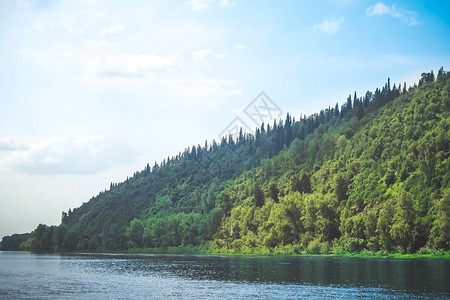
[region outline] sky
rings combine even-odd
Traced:
[[[245,112],[263,91],[267,103],[278,108],[276,117],[289,113],[298,118],[302,114],[311,114],[344,101],[350,93],[364,94],[384,85],[389,76],[392,83],[412,85],[423,72],[436,71],[441,67],[450,70],[450,1],[372,1],[358,0],[266,1],[215,0],[161,1],[50,0],[46,1],[2,0],[0,4],[0,236],[31,231],[39,224],[56,225],[60,223],[61,212],[79,206],[103,190],[108,189],[111,182],[121,182],[148,163],[152,165],[189,147],[219,138],[220,134],[239,123],[251,128],[259,125]]]

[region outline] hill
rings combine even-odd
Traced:
[[[411,252],[450,248],[449,135],[450,75],[441,69],[435,79],[434,73],[423,73],[418,86],[406,89],[406,84],[391,87],[389,80],[383,88],[367,93],[362,97],[350,96],[342,106],[330,107],[308,117],[304,116],[297,120],[288,114],[285,120],[258,128],[254,136],[242,134],[236,139],[225,137],[218,143],[193,146],[153,167],[147,166],[120,184],[112,183],[109,190],[103,192],[78,208],[62,213],[62,223],[58,226],[39,225],[21,248],[36,251],[83,251],[122,250],[146,247],[201,246],[215,252],[231,252],[246,253],[270,251],[275,248],[282,248],[289,252],[356,252],[361,250]]]
[[[230,202],[232,209],[225,209],[225,216],[211,246],[217,251],[253,252],[257,248],[287,247],[289,252],[300,252],[305,249],[317,253],[331,253],[358,252],[363,250],[408,253],[417,252],[426,253],[433,249],[449,249],[450,235],[450,165],[449,161],[450,121],[450,82],[448,74],[442,75],[441,71],[435,83],[432,73],[424,74],[419,87],[415,87],[387,102],[374,112],[360,117],[357,112],[348,114],[346,121],[336,118],[322,125],[305,139],[294,141],[289,149],[266,161],[254,172],[237,180],[222,193],[222,198]]]

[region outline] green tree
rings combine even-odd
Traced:
[[[414,213],[413,202],[410,194],[406,192],[401,192],[397,198],[393,223],[392,227],[390,231],[391,237],[393,241],[407,251],[411,250],[411,245],[413,244],[414,234]]]
[[[338,200],[338,201],[342,201],[347,199],[348,185],[348,181],[346,177],[347,176],[342,173],[339,173],[335,178],[335,184],[334,189],[335,187],[335,193]]]
[[[292,192],[300,192],[301,188],[301,184],[300,181],[297,176],[293,176],[295,177],[292,177],[291,182],[291,188]]]
[[[255,205],[260,208],[264,205],[265,201],[264,193],[263,192],[259,187],[255,187],[254,192]]]
[[[379,216],[377,223],[377,227],[376,231],[379,236],[381,247],[386,250],[390,251],[393,246],[393,242],[391,238],[390,231],[392,226],[394,215],[394,210],[391,201],[387,201],[382,204],[380,209]]]
[[[430,243],[433,246],[437,248],[448,249],[450,248],[450,190],[446,190],[442,198],[436,202],[433,208],[434,216],[434,220],[432,225]]]
[[[277,203],[279,203],[279,197],[278,199],[279,191],[279,190],[275,183],[271,183],[269,187],[269,194],[272,199]]]
[[[299,192],[304,193],[311,193],[311,185],[310,178],[306,173],[302,173],[300,181],[300,187]]]
[[[135,219],[130,222],[130,225],[126,230],[125,234],[128,239],[128,244],[130,248],[144,247],[143,246],[143,241],[144,227],[140,219]]]
[[[390,185],[394,184],[396,180],[395,171],[393,170],[389,170],[386,174],[385,181],[386,185]]]

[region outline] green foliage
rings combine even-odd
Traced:
[[[310,193],[312,192],[311,187],[310,178],[306,173],[302,173],[301,178],[299,182],[299,186],[298,191],[301,193]]]
[[[335,193],[338,200],[339,201],[343,201],[347,199],[348,185],[348,181],[345,174],[339,173],[338,173],[335,178]]]
[[[206,147],[195,146],[152,167],[148,166],[122,183],[110,185],[110,190],[101,193],[80,207],[62,214],[62,224],[56,227],[39,225],[22,247],[34,251],[85,251],[139,249],[206,249],[214,253],[332,253],[342,255],[359,252],[363,255],[376,255],[390,252],[409,253],[420,251],[423,255],[450,248],[450,114],[450,74],[440,70],[437,80],[428,73],[422,74],[420,86],[408,89],[390,88],[390,83],[363,98],[349,97],[344,104],[295,121],[288,114],[285,121],[257,128],[255,136],[241,134],[237,140],[227,137]]]
[[[265,198],[263,191],[258,187],[255,187],[254,190],[254,197],[256,206],[261,208],[264,204],[265,200],[264,198]]]
[[[240,253],[242,246],[262,245],[273,248],[283,245],[297,245],[309,253],[325,253],[327,248],[334,253],[392,251],[400,253],[415,252],[427,245],[433,249],[449,249],[450,233],[449,164],[450,119],[446,100],[440,96],[450,80],[447,73],[437,82],[428,81],[402,95],[392,98],[387,90],[379,91],[372,103],[365,111],[373,111],[360,118],[352,118],[349,113],[343,122],[329,122],[321,132],[306,136],[304,141],[294,141],[289,149],[264,162],[259,170],[244,181],[237,180],[228,190],[229,202],[234,203],[231,213],[224,218],[220,232],[229,233],[231,224],[239,224],[241,229],[239,237],[228,235],[215,235],[216,244]],[[264,203],[251,201],[251,195],[242,194],[238,191],[255,185],[259,187],[257,192],[267,190],[270,198]],[[275,187],[279,188],[279,201],[270,202]],[[252,211],[253,219],[242,218],[246,211]],[[383,107],[375,109],[377,103]],[[312,172],[313,176],[306,176]]]
[[[432,226],[431,233],[430,244],[436,248],[449,249],[450,247],[450,190],[447,189],[444,194],[442,198],[438,200],[433,208],[434,217],[434,221]]]
[[[26,242],[30,237],[30,236],[29,232],[24,234],[14,234],[10,236],[5,236],[2,238],[0,250],[5,251],[17,251],[21,250],[21,247],[22,243]]]
[[[138,248],[143,247],[143,241],[144,227],[141,221],[137,219],[135,219],[130,222],[130,226],[126,229],[125,234],[125,235],[128,239],[128,248]]]

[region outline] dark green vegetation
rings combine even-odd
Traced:
[[[28,233],[24,233],[26,234],[14,234],[10,236],[4,236],[2,240],[0,249],[6,251],[14,251],[20,249],[21,244],[28,240],[32,234]]]
[[[434,73],[423,73],[418,87],[409,88],[387,84],[373,93],[367,92],[364,97],[350,96],[341,107],[328,108],[308,117],[304,116],[297,121],[288,114],[285,121],[261,126],[254,136],[241,134],[237,139],[225,138],[217,144],[193,147],[152,167],[148,166],[121,184],[111,184],[110,190],[101,193],[80,207],[62,215],[62,223],[58,226],[39,225],[23,245],[23,249],[38,251],[91,251],[178,247],[216,253],[328,253],[341,254],[359,252],[366,255],[396,253],[439,254],[450,248],[450,114],[450,74],[441,69],[435,79]]]

